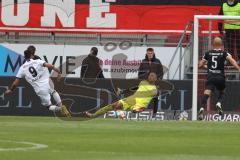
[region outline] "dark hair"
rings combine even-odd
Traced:
[[[90,51],[91,54],[96,55],[97,55],[98,51],[99,50],[95,47],[92,47]]]
[[[36,49],[33,45],[29,45],[31,46],[28,46],[27,50],[30,51],[34,56]]]
[[[149,51],[153,52],[155,50],[152,48],[147,48],[147,53]]]
[[[148,53],[148,51],[153,52],[154,52],[154,49],[152,48],[148,48],[147,51]],[[156,60],[156,58],[155,54],[153,54],[153,58],[151,60],[152,62]],[[149,61],[147,54],[145,55],[145,59]]]
[[[29,50],[25,50],[24,53],[25,60],[26,59],[30,59],[30,58],[32,54]]]

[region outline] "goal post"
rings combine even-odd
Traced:
[[[199,52],[199,21],[202,20],[240,20],[240,16],[228,16],[210,15],[195,15],[194,18],[194,30],[193,51],[193,85],[192,106],[192,120],[197,120],[197,114],[198,96],[198,70]]]

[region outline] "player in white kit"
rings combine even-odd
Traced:
[[[49,110],[54,111],[54,112],[59,111],[65,116],[69,117],[71,116],[69,112],[66,107],[66,106],[62,105],[62,103],[61,99],[59,95],[54,89],[50,87],[49,81],[50,77],[48,69],[51,69],[58,73],[58,81],[61,77],[61,73],[60,70],[56,68],[52,65],[47,63],[44,61],[39,59],[35,60],[31,59],[35,56],[29,51],[27,49],[24,53],[24,54],[26,61],[20,68],[16,76],[16,78],[12,85],[11,85],[10,89],[5,92],[6,95],[11,94],[14,90],[19,84],[21,78],[25,78],[28,83],[32,86],[35,92],[39,97],[41,100],[41,104],[44,106],[48,107]],[[52,95],[56,103],[56,105],[52,105],[51,98]]]

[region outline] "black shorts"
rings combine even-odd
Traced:
[[[210,74],[207,76],[207,80],[205,85],[206,87],[206,89],[213,91],[216,89],[219,91],[223,91],[225,88],[225,77],[224,75],[216,74]]]

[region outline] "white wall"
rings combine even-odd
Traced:
[[[144,59],[147,47],[131,47],[127,50],[123,50],[118,47],[114,50],[109,52],[104,49],[104,46],[96,46],[99,50],[98,57],[103,60],[103,64],[104,76],[107,78],[124,78],[126,74],[126,78],[137,78],[137,70],[140,64],[132,65],[123,65],[124,60],[129,61],[141,63],[139,62]],[[48,62],[51,63],[53,62],[54,58],[58,58],[56,60],[55,66],[59,67],[63,62],[64,64],[69,57],[69,63],[74,63],[73,65],[69,65],[69,70],[74,70],[75,74],[68,74],[69,77],[79,77],[80,73],[80,67],[83,56],[88,54],[92,46],[83,45],[79,46],[75,45],[54,45],[38,44],[34,45],[37,49],[36,54],[39,55],[42,59],[47,58]],[[156,53],[156,57],[160,59],[163,65],[167,67],[174,52],[176,48],[174,47],[153,47]],[[28,44],[1,44],[2,46],[7,48],[15,52],[23,55],[24,50],[30,45]],[[170,78],[171,80],[174,73],[176,69],[179,64],[179,54],[177,54],[170,71]],[[106,62],[110,62],[113,58],[118,61],[120,61],[120,65],[112,65]],[[125,71],[130,68],[132,72],[124,73],[121,71]],[[119,71],[115,69],[122,69],[120,72],[115,72],[111,75],[111,71]],[[178,71],[174,79],[179,79]],[[182,65],[182,76],[183,78],[184,65]],[[66,74],[66,68],[64,68],[62,73]],[[71,57],[68,56],[73,56],[73,60]],[[166,79],[166,73],[164,77]],[[61,57],[62,59],[62,63],[61,62]]]

